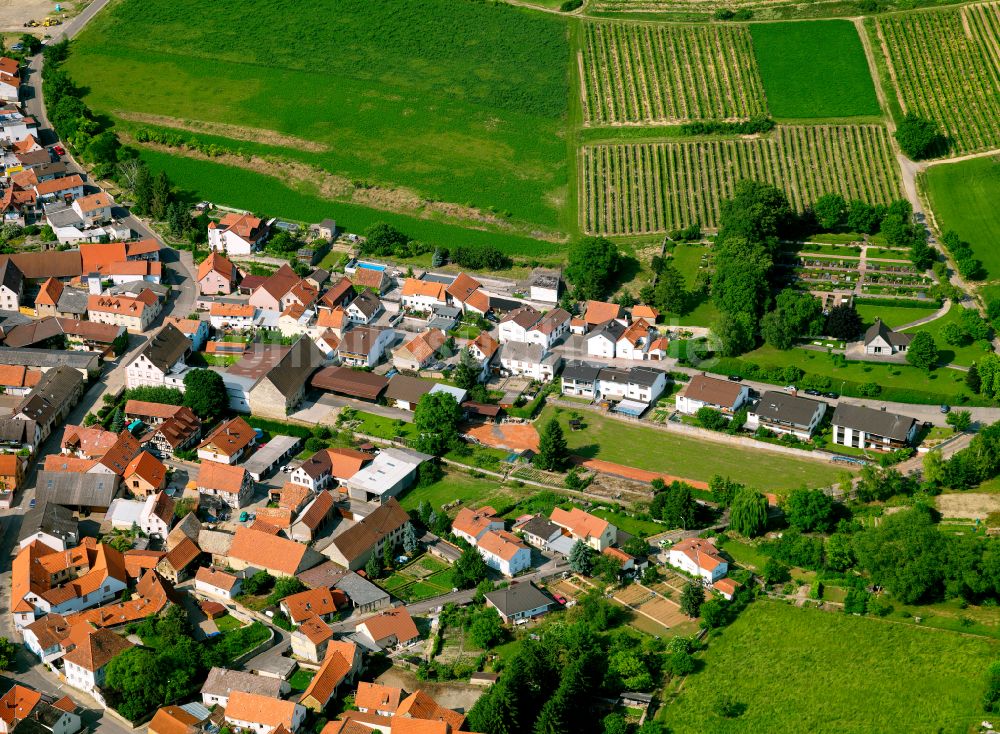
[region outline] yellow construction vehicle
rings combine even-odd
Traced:
[[[43,27],[48,27],[60,25],[62,22],[59,18],[46,17],[42,24]]]
[[[39,22],[33,19],[30,20],[24,23],[24,27],[37,27],[39,26]]]

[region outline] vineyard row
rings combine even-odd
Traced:
[[[657,233],[695,223],[707,228],[717,227],[720,201],[732,194],[735,183],[748,178],[782,187],[794,207],[803,210],[825,193],[840,193],[848,199],[859,199],[872,203],[888,203],[901,195],[901,182],[885,128],[877,125],[785,126],[768,138],[666,143],[597,144],[584,147],[581,158],[580,182],[582,227],[590,234],[633,235]]]

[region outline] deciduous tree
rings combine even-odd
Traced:
[[[682,612],[692,618],[698,617],[702,606],[705,600],[704,589],[700,582],[696,581],[688,581],[683,588],[680,601],[680,607]]]
[[[206,424],[214,423],[223,417],[228,410],[228,397],[222,377],[219,373],[206,369],[191,369],[186,374],[184,378],[185,391],[183,397],[183,404],[191,409]]]
[[[757,491],[742,485],[733,498],[730,510],[730,528],[735,532],[746,537],[754,537],[761,534],[765,529],[767,521],[767,499]]]
[[[414,425],[418,432],[414,447],[419,451],[436,456],[442,455],[458,444],[459,439],[458,426],[462,419],[462,411],[453,395],[443,393],[427,393],[421,397],[414,414]]]
[[[929,332],[923,331],[916,333],[910,343],[906,351],[906,359],[909,364],[929,372],[937,364],[938,358],[938,350],[933,338]]]
[[[617,246],[608,239],[600,237],[592,237],[584,239],[570,251],[565,272],[566,277],[573,286],[579,299],[604,299],[615,280],[620,262],[620,256]]]

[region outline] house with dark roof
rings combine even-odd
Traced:
[[[683,414],[692,415],[704,406],[717,410],[729,417],[743,406],[749,400],[749,387],[738,382],[710,377],[704,374],[692,376],[686,387],[677,395],[675,401],[676,409]]]
[[[894,331],[877,317],[875,323],[870,326],[865,333],[862,341],[865,355],[882,356],[890,356],[901,353],[905,353],[914,335]]]
[[[306,507],[292,525],[290,531],[292,539],[301,542],[308,543],[314,540],[324,527],[328,525],[334,515],[335,507],[335,498],[328,490],[322,490],[317,495]]]
[[[349,571],[328,560],[297,575],[300,581],[310,588],[336,588],[345,593],[352,606],[363,614],[390,606],[390,595],[382,589],[353,571]]]
[[[610,367],[602,368],[598,374],[597,389],[600,396],[606,399],[629,400],[649,404],[656,400],[666,387],[667,381],[666,372],[660,369],[642,366],[633,366],[625,369]]]
[[[369,372],[354,370],[348,367],[330,366],[322,369],[312,377],[311,384],[316,389],[348,396],[359,400],[376,401],[390,383],[385,377]]]
[[[489,592],[485,595],[486,605],[497,610],[504,622],[508,624],[530,619],[541,615],[548,611],[553,601],[532,583],[513,583],[505,588]]]
[[[79,532],[77,522],[71,510],[55,503],[41,502],[29,510],[23,517],[18,537],[20,549],[36,540],[53,549],[62,551],[79,544]]]
[[[759,399],[752,404],[748,411],[746,427],[754,431],[762,427],[774,433],[793,435],[802,440],[808,440],[819,425],[828,406],[826,402],[800,397],[787,391],[765,391]]]
[[[248,394],[250,410],[256,416],[285,419],[290,411],[302,401],[311,377],[324,364],[324,357],[311,338],[303,336],[297,340],[275,366],[262,375],[250,389]]]
[[[374,367],[380,362],[386,350],[396,340],[396,332],[390,328],[365,326],[354,328],[344,333],[338,351],[344,365],[355,367]]]
[[[561,356],[550,352],[542,345],[517,341],[509,341],[500,346],[500,361],[503,371],[510,375],[529,377],[536,380],[547,381],[553,380],[562,362]]]
[[[44,373],[34,388],[15,408],[13,414],[13,419],[33,421],[37,425],[39,442],[44,441],[51,433],[54,428],[62,422],[79,400],[84,390],[85,384],[84,378],[79,371],[69,366],[58,366]]]
[[[378,315],[382,312],[383,308],[380,298],[372,291],[368,290],[364,290],[353,298],[345,308],[345,313],[349,321],[353,323],[365,325],[369,324],[376,319]]]
[[[394,497],[390,497],[387,501],[354,525],[336,536],[323,553],[335,562],[352,571],[363,568],[371,556],[382,553],[383,546],[388,542],[394,546],[401,543],[404,530],[410,521],[409,516]]]
[[[12,260],[2,260],[0,264],[0,309],[10,311],[19,311],[24,293],[24,277],[21,271]]]
[[[566,363],[561,374],[561,382],[562,394],[593,399],[597,393],[597,379],[603,365],[577,360],[573,360]]]
[[[237,671],[219,667],[212,667],[200,691],[202,695],[202,703],[209,707],[218,705],[224,707],[228,704],[229,697],[232,691],[238,691],[276,698],[280,698],[289,692],[289,685],[280,679],[266,676],[262,676],[243,671]]]
[[[833,443],[857,448],[889,451],[907,447],[914,441],[919,427],[915,418],[889,412],[884,409],[878,410],[862,406],[843,403],[838,403],[832,419],[833,435]]]
[[[387,403],[398,408],[409,411],[414,411],[422,396],[430,392],[434,386],[435,382],[397,373],[390,379],[385,394]]]
[[[114,473],[88,473],[47,471],[37,471],[36,490],[36,499],[38,503],[49,502],[79,511],[104,513],[108,510],[117,493],[120,478]]]
[[[191,356],[192,342],[178,329],[172,324],[166,324],[153,336],[128,365],[126,369],[126,381],[129,388],[145,386],[164,386],[184,390],[184,377],[187,370],[186,359]]]

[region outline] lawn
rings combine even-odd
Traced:
[[[569,411],[548,407],[541,413],[540,426],[555,415],[563,423],[565,434],[571,450],[578,455],[622,464],[645,470],[662,472],[694,480],[707,481],[717,474],[734,478],[763,490],[777,490],[795,488],[802,485],[817,486],[833,484],[845,469],[829,463],[795,458],[766,451],[725,445],[631,424],[589,413],[585,417],[586,431],[570,431],[568,427]]]
[[[771,602],[757,602],[746,609],[737,621],[710,640],[702,671],[689,676],[677,700],[661,709],[660,716],[676,734],[713,731],[718,734],[767,731],[772,734],[807,732],[937,732],[961,734],[972,730],[983,718],[980,702],[984,669],[1000,655],[1000,645],[995,641],[921,629],[913,626],[789,606]],[[725,692],[746,708],[738,718],[723,719],[713,711],[720,692]]]
[[[261,0],[207,5],[199,0],[121,0],[96,17],[77,40],[68,67],[75,81],[89,90],[87,101],[97,111],[124,118],[153,115],[186,138],[209,122],[233,127],[211,128],[230,140],[229,149],[246,151],[263,142],[287,158],[318,165],[351,181],[413,191],[431,199],[510,212],[513,219],[553,228],[576,219],[568,212],[569,170],[565,132],[569,108],[570,24],[560,16],[474,0],[396,0],[392,3],[340,0],[334,10],[321,2],[289,5]]]
[[[306,670],[300,667],[291,677],[289,680],[289,685],[293,691],[304,691],[309,685],[316,674],[314,671]]]
[[[739,374],[747,363],[751,362],[766,368],[795,366],[810,375],[826,378],[828,384],[821,387],[846,395],[861,396],[857,388],[864,383],[876,383],[882,388],[877,397],[883,400],[925,404],[950,403],[983,404],[983,400],[969,392],[964,381],[964,373],[948,369],[938,369],[928,374],[907,364],[882,364],[848,360],[843,367],[838,367],[831,356],[824,352],[797,348],[784,351],[765,345],[736,359],[720,358],[702,363],[699,368],[723,374]]]
[[[609,521],[618,528],[633,536],[650,536],[672,529],[667,525],[658,523],[648,520],[643,520],[601,507],[596,509],[591,509],[590,513]]]
[[[948,312],[942,317],[921,326],[908,329],[906,333],[915,333],[923,331],[931,334],[939,351],[939,359],[941,364],[954,364],[968,366],[983,357],[985,351],[974,343],[970,343],[958,346],[948,345],[941,334],[941,330],[949,323],[959,324],[961,320],[961,313],[964,309],[959,305],[952,305]]]
[[[879,318],[891,328],[896,328],[904,324],[932,315],[938,309],[931,307],[925,308],[884,306],[864,304],[860,304],[856,307],[863,320],[866,328],[874,323],[875,319]]]
[[[514,498],[515,492],[513,488],[502,485],[494,478],[478,479],[458,471],[446,471],[444,477],[437,482],[423,487],[414,486],[398,498],[405,510],[416,510],[422,501],[426,501],[438,512],[443,505],[458,499],[463,500],[463,505],[475,508],[496,502],[506,503]]]
[[[235,207],[304,222],[317,222],[324,218],[334,218],[340,227],[348,231],[359,233],[375,222],[388,222],[415,239],[449,246],[460,243],[492,244],[511,254],[551,255],[565,248],[555,243],[482,229],[469,229],[435,220],[418,218],[322,198],[312,193],[295,190],[274,177],[214,162],[176,156],[143,149],[142,157],[154,172],[166,171],[174,183],[193,200],[207,200]]]
[[[227,614],[214,620],[215,623],[219,631],[223,633],[241,628],[245,625],[230,614]]]
[[[860,38],[852,22],[835,20],[806,22],[750,24],[755,54],[760,68],[771,116],[781,119],[842,118],[864,116],[879,116],[881,112]]]
[[[991,157],[970,160],[958,163],[932,166],[926,171],[923,179],[937,223],[942,231],[955,230],[962,239],[969,242],[977,259],[981,260],[991,280],[1000,278],[1000,249],[995,245],[1000,238],[1000,207],[996,206],[1000,198],[1000,162]]]
[[[678,244],[674,249],[671,261],[685,278],[688,288],[693,290],[702,262],[702,258],[710,253],[710,248],[702,245],[690,244]],[[718,310],[707,295],[699,296],[697,301],[688,313],[679,317],[671,315],[665,315],[666,323],[682,326],[696,325],[701,326],[710,326],[719,316]]]

